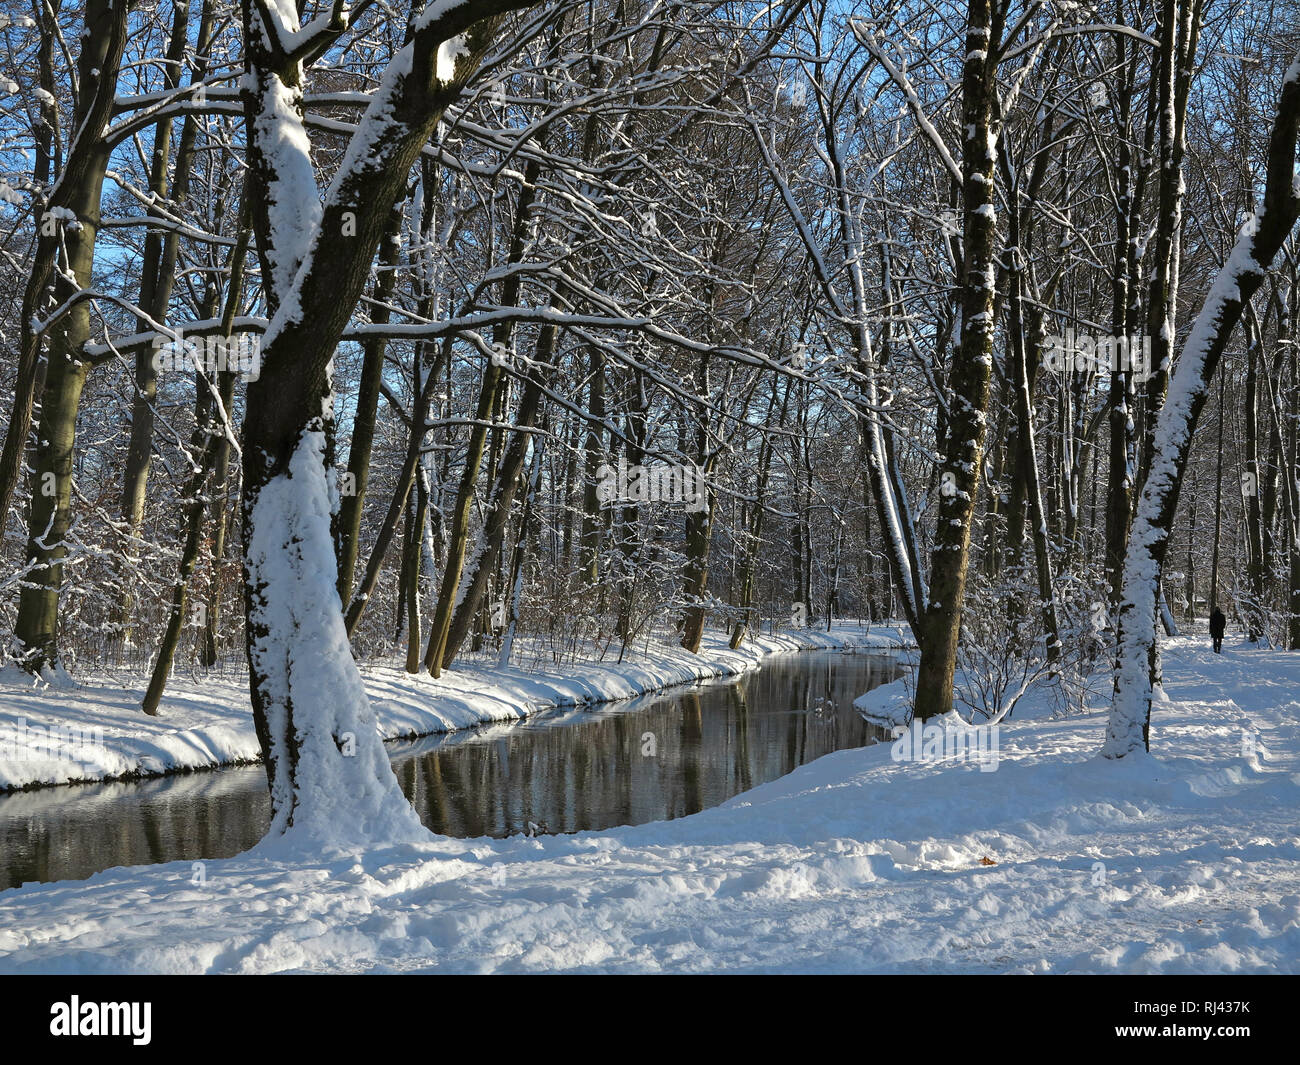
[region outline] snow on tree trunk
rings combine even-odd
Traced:
[[[390,842],[421,838],[427,834],[392,773],[360,675],[353,660],[337,592],[333,542],[330,534],[331,494],[324,464],[325,434],[316,428],[304,434],[287,469],[261,488],[251,500],[247,554],[250,634],[249,657],[257,692],[259,738],[266,753],[273,811],[269,836],[279,836],[291,829],[314,840],[357,839]]]
[[[263,338],[261,373],[248,389],[244,433],[244,521],[247,655],[254,717],[273,799],[269,841],[291,837],[296,846],[404,841],[426,835],[390,768],[349,644],[339,593],[331,524],[338,496],[325,465],[333,401],[329,366],[371,273],[371,265],[408,176],[442,115],[483,60],[505,12],[533,5],[534,0],[441,0],[416,17],[406,43],[387,66],[322,202],[315,182],[310,141],[302,116],[302,57],[321,54],[348,29],[346,19],[300,27],[292,0],[271,0],[244,8],[247,71],[243,80],[252,221],[273,315]]]
[[[1286,72],[1268,154],[1268,176],[1263,205],[1254,225],[1244,227],[1202,306],[1178,361],[1156,425],[1151,462],[1131,531],[1124,564],[1114,690],[1103,755],[1113,759],[1149,750],[1149,728],[1154,678],[1157,671],[1160,582],[1193,433],[1208,394],[1208,387],[1233,328],[1300,215],[1300,194],[1294,172],[1300,117],[1300,55]]]

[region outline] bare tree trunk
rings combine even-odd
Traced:
[[[170,610],[142,706],[144,714],[155,716],[167,683],[184,624],[190,582],[200,552],[204,512],[207,505],[205,489],[214,470],[228,459],[229,446],[236,428],[230,423],[236,375],[232,372],[220,373],[214,386],[200,369],[196,374],[197,397],[195,426],[191,437],[191,450],[201,456],[193,469],[184,495],[181,525],[182,551],[177,576],[173,584]],[[230,281],[222,317],[222,336],[229,341],[243,285],[244,260],[250,235],[246,199],[241,205],[238,235],[229,260]],[[218,402],[207,390],[216,388]],[[215,645],[209,649],[215,657]]]
[[[1148,296],[1148,332],[1152,346],[1152,372],[1146,384],[1143,412],[1144,427],[1137,484],[1141,485],[1149,471],[1154,450],[1155,421],[1169,386],[1174,348],[1181,248],[1181,229],[1183,205],[1183,167],[1187,104],[1193,72],[1192,67],[1200,31],[1202,0],[1161,0],[1157,78],[1160,168],[1152,280]]]
[[[498,663],[501,668],[508,667],[519,620],[523,589],[523,567],[531,522],[542,471],[542,457],[545,440],[544,436],[533,443],[533,468],[522,513],[519,520],[517,536],[513,552],[506,614],[507,626],[503,639]]]
[[[1219,575],[1222,532],[1223,470],[1224,462],[1224,428],[1225,406],[1224,384],[1227,374],[1224,372],[1219,374],[1215,501],[1215,517],[1212,550],[1210,582],[1210,593],[1208,599],[1208,611],[1212,613],[1219,607]]]
[[[90,284],[100,217],[100,197],[110,152],[101,135],[112,109],[118,68],[125,42],[128,6],[125,0],[89,0],[85,18],[86,33],[79,61],[78,136],[42,221],[35,265],[25,293],[15,402],[0,463],[0,513],[7,514],[26,445],[30,424],[41,338],[32,328],[33,318],[45,312],[47,284],[53,275],[53,305],[65,305]],[[77,417],[81,396],[90,365],[82,350],[90,334],[90,305],[84,298],[71,303],[49,330],[45,379],[34,456],[26,561],[27,577],[21,592],[14,634],[23,667],[35,673],[58,667],[58,608],[71,514],[72,475]],[[54,209],[70,211],[76,220],[65,224]],[[60,243],[66,256],[59,272],[54,269]]]
[[[1022,481],[1029,512],[1038,583],[1039,603],[1043,621],[1046,652],[1048,662],[1056,662],[1060,656],[1060,640],[1046,519],[1043,506],[1033,420],[1033,408],[1022,295],[1022,257],[1018,206],[1013,204],[1010,213],[1010,242],[1006,254],[1008,259],[1009,323],[1013,364],[1011,378],[1014,387],[1019,451],[1016,457],[1018,479]],[[1020,531],[1013,542],[1023,539]]]
[[[169,614],[142,707],[144,714],[155,716],[166,686],[185,620],[189,585],[200,551],[205,505],[204,488],[215,465],[219,440],[234,430],[224,422],[224,413],[231,410],[235,373],[221,373],[216,387],[221,400],[220,411],[210,399],[202,405],[205,416],[197,422],[192,437],[192,448],[201,455],[186,488],[181,526],[184,537],[177,577],[173,585]]]
[[[503,360],[495,354],[484,367],[477,407],[465,451],[463,472],[448,529],[448,548],[437,604],[424,659],[425,666],[435,678],[441,675],[457,591],[468,548],[469,525],[476,487],[488,437],[488,428],[504,373]],[[540,165],[532,159],[526,166],[517,204],[509,258],[513,264],[521,261],[536,194]],[[500,303],[504,306],[514,306],[518,300],[520,284],[517,272],[503,283]],[[509,324],[499,325],[493,331],[494,348],[498,352],[504,351],[510,340],[512,331]]]
[[[408,509],[408,529],[404,551],[402,566],[407,628],[407,653],[405,667],[408,673],[417,675],[420,671],[421,629],[422,614],[420,592],[421,563],[423,548],[423,531],[428,519],[429,494],[423,479],[416,480],[416,498],[414,507]]]
[[[997,61],[994,49],[1002,33],[1003,13],[988,0],[969,0],[963,83],[963,127],[965,132],[962,164],[964,219],[961,344],[951,371],[952,409],[938,505],[938,517],[930,573],[930,600],[926,607],[915,701],[915,715],[920,721],[949,712],[953,705],[955,668],[975,506],[982,477],[992,361],[995,263],[995,144],[999,133],[995,113]]]
[[[335,540],[338,563],[338,593],[342,603],[350,603],[357,559],[362,512],[367,493],[386,343],[383,338],[371,337],[363,341],[363,361],[349,450],[346,486],[335,521]],[[370,312],[371,323],[386,324],[391,316],[387,306],[395,285],[403,212],[398,206],[391,213],[380,248],[378,268],[374,288],[374,304]]]
[[[754,629],[753,604],[755,572],[766,507],[767,490],[774,447],[770,435],[765,432],[760,445],[756,485],[743,540],[744,554],[741,566],[740,587],[737,605],[741,615],[734,628],[729,643],[731,650],[739,648],[748,633]],[[764,428],[770,430],[776,405],[779,382],[774,380]],[[784,426],[792,385],[787,377],[779,415],[779,426]]]
[[[1117,64],[1126,64],[1126,74],[1117,97],[1118,132],[1116,169],[1117,199],[1115,252],[1112,269],[1112,335],[1119,338],[1133,335],[1139,312],[1139,262],[1143,243],[1139,232],[1142,201],[1147,181],[1148,166],[1136,165],[1132,148],[1132,100],[1135,93],[1141,55],[1122,35],[1115,35]],[[1137,405],[1132,372],[1117,366],[1111,371],[1108,407],[1109,446],[1105,530],[1105,567],[1112,615],[1118,610],[1122,584],[1122,572],[1136,491],[1135,414]],[[1148,90],[1145,148],[1149,149],[1154,132],[1158,93]],[[1126,16],[1122,0],[1116,0],[1116,17],[1122,21]],[[1150,152],[1143,149],[1138,158],[1144,161]]]
[[[704,600],[709,575],[709,559],[716,506],[716,493],[707,482],[713,471],[714,456],[709,454],[709,429],[707,416],[702,413],[698,421],[694,446],[698,462],[696,492],[685,522],[683,593],[686,603],[681,620],[681,647],[693,653],[699,652],[707,615]],[[696,392],[702,399],[712,395],[708,353],[702,353],[697,363],[695,382]],[[713,307],[715,293],[710,291],[708,306]]]
[[[583,448],[583,466],[584,470],[581,524],[579,542],[579,565],[584,582],[592,589],[600,584],[599,553],[603,519],[598,496],[597,470],[605,463],[602,422],[605,417],[605,367],[602,353],[598,346],[592,344],[589,348],[588,420],[586,424]]]
[[[1277,344],[1287,352],[1288,372],[1288,394],[1282,405],[1287,415],[1288,426],[1283,464],[1285,521],[1288,561],[1287,604],[1287,648],[1300,651],[1300,499],[1296,498],[1300,490],[1300,400],[1300,360],[1293,338],[1295,305],[1298,293],[1295,270],[1295,259],[1289,262],[1290,275],[1287,296],[1279,298],[1279,320]]]
[[[204,612],[203,664],[210,669],[219,661],[219,643],[222,596],[221,570],[225,558],[228,529],[228,502],[231,442],[227,435],[218,440],[211,481],[210,504],[212,528],[212,579],[209,597]]]
[[[345,626],[349,639],[353,638],[376,585],[385,559],[417,475],[427,429],[428,415],[433,394],[438,385],[440,369],[450,358],[450,340],[442,344],[436,364],[429,368],[413,402],[406,452],[385,517],[381,524],[360,584],[355,588],[345,615]],[[416,365],[421,366],[422,358],[417,354]]]
[[[444,669],[450,666],[468,634],[472,620],[482,604],[490,573],[487,562],[500,552],[511,511],[520,483],[529,447],[529,430],[535,421],[542,396],[542,386],[535,376],[538,369],[526,382],[516,419],[516,431],[498,470],[476,545],[463,574],[441,664]],[[537,342],[536,362],[541,366],[549,363],[554,354],[555,327],[544,326]]]
[[[151,348],[141,347],[135,355],[135,391],[132,407],[131,431],[124,471],[121,514],[129,543],[141,533],[153,447],[157,377]],[[180,234],[174,227],[164,234],[156,227],[147,230],[141,268],[140,307],[154,322],[165,322],[172,295]],[[173,203],[185,203],[198,129],[196,117],[190,113],[185,119],[176,158],[174,180],[169,183],[168,171],[171,153],[172,118],[164,119],[155,125],[149,189],[156,202],[166,202],[170,191]],[[188,47],[189,7],[187,0],[179,0],[173,6],[173,23],[164,68],[164,88],[173,89],[180,83],[180,74]],[[133,642],[134,581],[128,571],[123,573],[116,617],[126,646]],[[204,3],[196,48],[198,57],[192,81],[201,81],[207,69],[206,57],[211,31],[210,4]],[[145,317],[136,324],[141,333],[151,328]],[[159,217],[158,210],[150,208],[150,215]]]
[[[1196,593],[1195,578],[1195,557],[1197,518],[1196,494],[1194,489],[1189,512],[1189,520],[1187,562],[1184,585],[1187,602],[1185,616],[1189,624],[1194,626],[1196,618],[1195,597]]]
[[[1243,321],[1247,353],[1247,368],[1243,417],[1245,443],[1244,468],[1241,483],[1245,515],[1245,531],[1247,551],[1247,582],[1250,600],[1244,605],[1249,639],[1254,643],[1263,633],[1263,611],[1265,604],[1265,560],[1263,551],[1262,517],[1260,496],[1261,478],[1258,441],[1258,368],[1261,355],[1261,337],[1253,325],[1252,315],[1246,315]]]
[[[52,328],[36,444],[26,556],[28,575],[21,591],[15,634],[24,666],[35,673],[58,666],[58,609],[62,580],[62,561],[67,553],[67,536],[71,523],[72,474],[77,417],[81,396],[90,366],[82,351],[90,333],[90,306],[86,300],[74,303]],[[74,281],[60,273],[55,284],[56,299],[63,302],[90,283],[98,225],[100,191],[108,153],[102,148],[87,169],[86,178],[67,203],[78,219],[64,234],[68,270]]]
[[[707,613],[702,601],[707,585],[709,552],[716,499],[713,489],[705,487],[704,491],[706,499],[702,510],[688,514],[686,521],[685,540],[686,562],[683,591],[688,604],[684,610],[681,643],[682,647],[694,653],[699,651]]]

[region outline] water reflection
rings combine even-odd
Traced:
[[[84,878],[112,866],[234,856],[258,841],[269,820],[269,800],[263,768],[255,766],[167,777],[135,783],[113,783],[52,788],[0,796],[0,890],[26,882]]]
[[[556,710],[519,723],[462,731],[389,746],[396,775],[426,824],[440,834],[467,837],[589,830],[675,818],[699,812],[834,750],[856,747],[887,737],[852,711],[853,697],[894,678],[897,667],[889,656],[806,653],[770,659],[763,669],[738,678],[590,709]],[[263,770],[255,766],[144,781],[46,789],[0,797],[0,890],[31,881],[83,878],[110,866],[233,856],[256,842],[264,832],[270,813]]]

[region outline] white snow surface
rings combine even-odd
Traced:
[[[138,673],[99,676],[94,686],[35,687],[30,677],[13,669],[0,673],[0,791],[35,785],[162,775],[171,772],[259,761],[260,751],[252,721],[246,671],[197,677],[178,671],[171,678],[156,718],[145,717],[139,709],[148,677]],[[754,669],[767,654],[806,648],[896,648],[911,641],[899,625],[876,625],[868,631],[852,625],[836,625],[832,631],[793,630],[752,637],[737,651],[729,650],[724,634],[706,631],[699,656],[668,643],[638,644],[625,661],[581,662],[537,670],[478,663],[453,667],[436,680],[425,673],[410,675],[398,664],[361,664],[361,673],[381,737],[395,739],[515,720],[544,709],[631,697],[670,686]],[[49,729],[103,732],[103,746],[80,743],[39,744]]]
[[[250,655],[259,663],[259,694],[267,731],[273,808],[271,836],[290,836],[307,848],[341,839],[413,843],[428,836],[391,772],[381,733],[349,644],[335,582],[334,548],[330,528],[332,480],[324,469],[325,434],[313,430],[304,434],[286,470],[260,489],[252,501],[246,556],[250,588],[249,622],[265,628],[251,644]]]
[[[907,677],[900,677],[859,696],[854,702],[854,707],[868,721],[885,728],[908,726],[912,719],[912,693]]]
[[[1230,646],[1215,657],[1202,639],[1170,641],[1165,662],[1170,701],[1154,715],[1152,755],[1103,760],[1104,712],[1052,721],[1044,711],[1003,727],[999,767],[987,774],[971,763],[891,761],[889,744],[834,753],[706,812],[682,819],[596,833],[500,840],[447,838],[278,859],[251,855],[206,863],[206,882],[193,884],[191,862],[109,870],[84,881],[29,886],[0,893],[0,971],[20,973],[493,972],[835,971],[904,972],[1300,972],[1300,655]]]
[[[455,79],[455,67],[459,60],[471,54],[467,41],[466,35],[462,34],[440,44],[437,54],[436,75],[440,83],[447,86]]]
[[[268,163],[271,173],[267,194],[270,241],[268,256],[273,273],[271,283],[276,294],[284,302],[279,315],[296,321],[302,312],[297,304],[297,294],[291,287],[300,268],[309,255],[323,213],[311,157],[311,145],[300,115],[301,90],[287,86],[272,75],[263,90],[260,109],[257,114],[258,144]]]

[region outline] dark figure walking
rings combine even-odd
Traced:
[[[1215,653],[1221,653],[1222,643],[1224,637],[1226,625],[1226,617],[1217,606],[1211,614],[1209,621],[1210,632],[1213,642],[1213,649]]]

